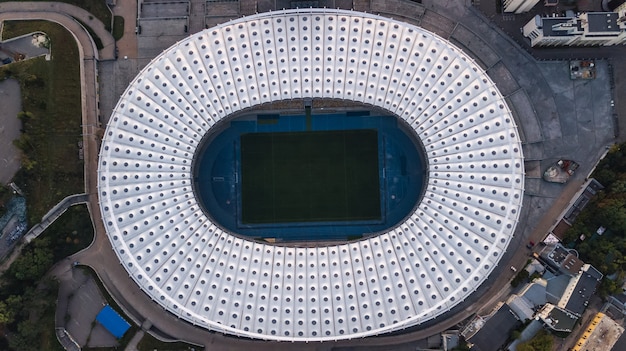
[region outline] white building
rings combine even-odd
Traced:
[[[585,13],[578,15],[571,13],[565,17],[542,17],[538,15],[529,21],[523,28],[524,36],[528,37],[531,41],[531,46],[601,46],[622,45],[626,43],[626,8],[618,12],[599,12]]]
[[[503,11],[505,12],[514,13],[518,14],[530,11],[540,0],[505,0],[503,4]]]
[[[117,257],[130,276],[152,300],[174,315],[197,326],[237,336],[278,341],[325,341],[366,337],[400,330],[435,319],[467,299],[492,273],[508,248],[521,212],[524,184],[524,170],[521,141],[512,115],[496,85],[470,57],[444,39],[421,28],[394,20],[360,12],[323,9],[307,9],[262,13],[232,21],[187,37],[155,58],[131,83],[113,112],[101,146],[98,175],[99,203],[106,231]],[[412,128],[428,153],[428,176],[425,193],[410,216],[390,229],[359,241],[332,243],[315,247],[281,246],[246,238],[221,228],[200,206],[194,194],[191,167],[200,142],[220,120],[227,120],[236,112],[274,101],[314,98],[354,101],[385,109]]]

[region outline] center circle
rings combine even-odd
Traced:
[[[401,223],[412,212],[423,191],[426,174],[426,165],[423,147],[414,131],[395,116],[364,107],[352,107],[313,109],[302,104],[302,110],[254,110],[222,121],[213,133],[208,133],[196,151],[192,168],[194,190],[205,213],[227,230],[240,235],[278,243],[346,241],[370,236]],[[328,106],[328,100],[315,100],[315,105]]]

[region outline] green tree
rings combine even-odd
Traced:
[[[607,196],[596,204],[596,210],[598,211],[599,219],[606,226],[614,230],[617,230],[622,232],[626,231],[626,199],[621,197]]]
[[[21,120],[23,122],[21,123],[26,123],[33,119],[34,115],[30,112],[26,111],[21,111],[17,114],[17,118]]]
[[[14,336],[9,339],[9,344],[13,350],[27,351],[39,351],[40,347],[39,343],[40,339],[41,330],[36,323],[32,322],[28,319],[20,321],[18,325],[17,332]]]
[[[4,301],[0,301],[0,324],[5,325],[10,323],[14,321],[15,316],[13,314],[11,310],[8,306]]]
[[[517,351],[551,351],[553,346],[553,338],[546,330],[542,330],[531,339],[523,343],[520,343],[517,347]]]
[[[621,287],[615,280],[607,279],[603,279],[598,289],[598,293],[600,297],[605,298],[610,295],[617,294],[622,292],[622,288]]]
[[[37,163],[37,162],[33,160],[25,154],[22,154],[21,157],[21,166],[27,171],[31,171],[36,167]]]
[[[35,281],[41,278],[52,265],[53,261],[53,254],[49,244],[49,240],[46,238],[35,241],[33,246],[25,248],[22,253],[11,266],[9,271],[14,278],[21,281]]]
[[[13,144],[24,153],[27,153],[34,149],[32,145],[30,136],[28,134],[22,133],[19,138],[14,140]]]
[[[609,188],[610,192],[613,193],[626,193],[626,180],[624,179],[621,179],[614,181]]]
[[[529,274],[527,270],[525,269],[521,269],[513,279],[510,284],[511,284],[511,286],[515,288],[516,287],[523,283],[529,278]]]

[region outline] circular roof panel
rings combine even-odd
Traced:
[[[471,58],[442,38],[416,26],[369,14],[342,10],[310,9],[264,13],[242,18],[193,35],[166,50],[141,71],[122,96],[107,127],[100,154],[99,177],[100,206],[108,236],[121,263],[142,290],[169,312],[191,323],[219,332],[254,338],[293,341],[321,341],[364,337],[404,329],[436,318],[467,298],[490,274],[508,246],[518,220],[523,195],[524,175],[520,139],[509,109],[493,82]],[[342,99],[374,105],[395,114],[413,128],[424,146],[428,163],[427,189],[414,212],[395,228],[361,241],[312,248],[279,246],[248,240],[218,228],[201,209],[192,189],[191,164],[199,142],[215,123],[242,109],[269,102],[293,98]]]

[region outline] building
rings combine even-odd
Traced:
[[[605,187],[592,177],[586,182],[578,193],[577,192],[576,200],[567,208],[562,217],[552,229],[549,234],[559,239],[555,243],[564,239],[568,229],[570,229],[576,218],[595,195]]]
[[[571,332],[574,328],[579,317],[567,311],[552,304],[548,303],[537,313],[537,318],[543,322],[547,327],[557,332]]]
[[[524,169],[521,143],[514,119],[497,87],[474,60],[442,38],[416,26],[370,14],[332,9],[307,9],[255,14],[197,33],[166,50],[145,67],[123,95],[111,117],[101,148],[98,175],[99,203],[106,231],[118,259],[130,276],[153,301],[182,320],[213,331],[249,338],[279,341],[325,341],[360,338],[398,331],[438,318],[468,298],[495,270],[513,235],[521,212],[524,184]],[[407,125],[428,152],[429,169],[426,189],[409,216],[395,226],[357,241],[345,241],[321,245],[277,245],[236,234],[218,226],[197,202],[191,170],[195,155],[202,138],[230,121],[237,112],[271,102],[336,99],[382,108]]]
[[[554,7],[558,5],[559,4],[559,0],[544,0],[544,6],[549,7]]]
[[[547,282],[546,289],[546,295],[547,301],[578,316],[582,315],[588,304],[589,300],[594,293],[603,276],[599,271],[589,264],[584,264],[581,268],[580,274],[572,275],[565,274],[555,275],[548,272],[543,276]]]
[[[621,10],[625,10],[626,8],[626,0],[610,0],[606,1],[606,6],[605,8],[605,3],[603,0],[603,9],[610,11],[614,11],[617,12]]]
[[[514,13],[518,14],[530,11],[540,0],[504,0],[503,7],[504,12]]]
[[[624,332],[624,328],[618,323],[602,312],[598,312],[589,323],[586,329],[571,350],[574,351],[597,351],[612,350],[614,345],[620,340]]]
[[[581,272],[584,262],[578,258],[578,253],[572,249],[566,249],[559,243],[555,244],[548,244],[543,247],[539,253],[539,257],[552,268],[559,271],[561,273],[572,277],[577,275]]]
[[[597,12],[583,13],[578,15],[569,10],[565,17],[544,17],[537,15],[526,24],[523,28],[524,36],[528,37],[531,41],[531,46],[535,47],[546,46],[603,46],[622,45],[626,43],[626,10],[621,10],[618,12]]]
[[[507,304],[503,304],[485,323],[475,334],[467,339],[471,346],[470,350],[475,351],[496,351],[501,349],[505,344],[511,335],[511,331],[523,324],[512,309]]]
[[[576,315],[581,316],[586,308],[591,297],[595,292],[603,277],[603,274],[589,264],[585,264],[582,268],[582,272],[578,275],[572,278],[572,282],[575,281],[574,289],[567,293],[568,298],[565,304],[563,299],[559,305],[559,306]]]

